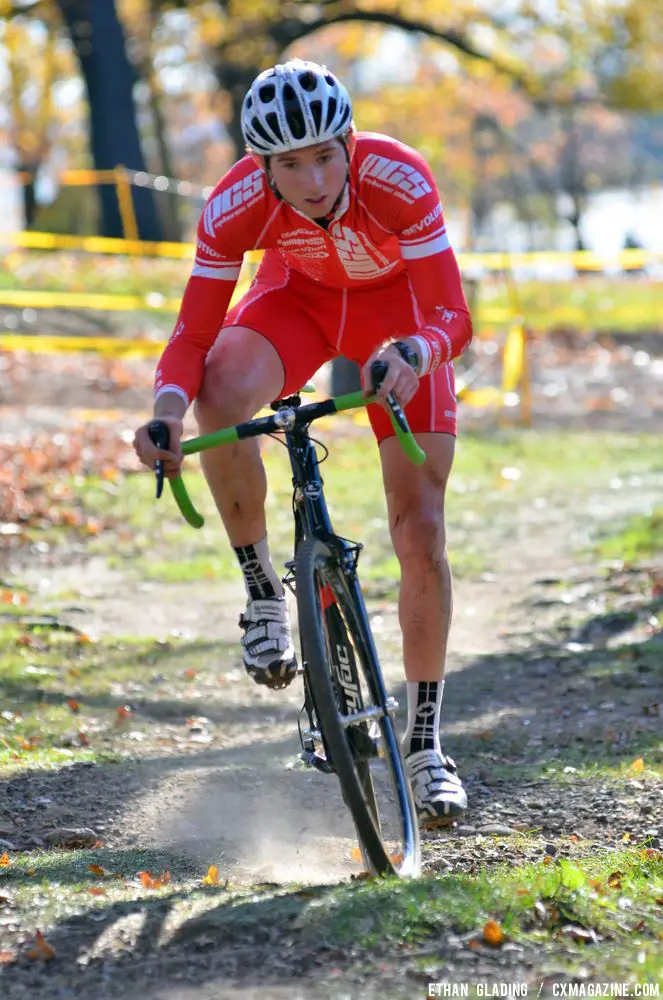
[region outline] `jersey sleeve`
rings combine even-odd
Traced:
[[[392,196],[389,200],[390,228],[398,238],[402,257],[406,265],[412,288],[420,311],[418,330],[422,359],[422,371],[429,372],[457,357],[466,349],[472,339],[472,323],[456,258],[448,238],[442,207],[434,178],[424,158],[410,148],[400,146],[398,154],[403,157],[403,162],[391,160],[392,167],[382,169],[382,183],[385,183],[385,169]]]
[[[248,171],[241,160],[217,186],[205,206],[198,225],[195,261],[186,286],[174,331],[159,360],[155,377],[155,398],[166,392],[174,392],[181,396],[188,406],[198,394],[202,381],[206,357],[221,328],[239,276],[244,252],[253,246],[252,235],[255,225],[250,215],[260,211],[258,205],[263,193],[263,171]]]

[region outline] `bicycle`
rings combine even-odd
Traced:
[[[298,723],[302,762],[323,772],[338,774],[342,796],[354,822],[364,863],[373,874],[415,877],[420,873],[420,850],[417,817],[395,727],[396,701],[387,694],[356,570],[362,545],[335,534],[327,508],[319,467],[329,451],[319,460],[308,426],[318,418],[369,404],[360,391],[303,406],[300,393],[271,403],[274,413],[183,442],[182,451],[187,455],[234,441],[265,434],[285,442],[293,473],[294,559],[287,563],[283,582],[295,596],[298,610],[304,702]],[[426,459],[412,435],[401,407],[390,393],[387,398],[394,428],[408,457],[418,465]],[[192,504],[181,475],[168,480],[179,509],[189,524],[199,529],[205,521]],[[150,437],[158,447],[168,449],[168,428],[156,419],[149,424]],[[374,386],[380,386],[388,365],[377,361],[373,367]],[[162,463],[157,462],[157,499],[162,493],[164,478]],[[302,728],[301,716],[305,715],[308,725]]]

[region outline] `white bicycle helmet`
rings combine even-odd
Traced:
[[[266,156],[301,148],[341,136],[350,128],[352,121],[352,106],[347,90],[327,68],[311,61],[295,59],[264,71],[255,79],[244,99],[241,116],[242,130],[247,147],[251,152]]]

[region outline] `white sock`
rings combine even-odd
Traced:
[[[428,682],[424,681],[407,682],[408,719],[406,732],[402,740],[402,748],[405,755],[423,750],[433,749],[441,753],[439,730],[444,680]]]
[[[234,547],[244,578],[245,587],[249,598],[253,600],[268,598],[278,596],[283,596],[284,590],[280,580],[273,567],[269,552],[267,535],[253,545]]]

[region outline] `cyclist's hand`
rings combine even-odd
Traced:
[[[361,376],[364,397],[370,396],[375,391],[372,384],[371,365],[376,361],[381,361],[388,364],[388,369],[382,384],[375,394],[378,401],[385,404],[387,395],[391,392],[402,407],[406,406],[416,393],[419,381],[417,375],[395,347],[390,345],[378,349],[369,358],[362,369]]]
[[[148,424],[144,424],[136,431],[133,444],[137,455],[141,462],[153,471],[157,460],[161,458],[164,462],[164,470],[167,478],[173,478],[179,474],[183,457],[180,444],[183,432],[183,424],[181,419],[173,416],[159,416],[159,420],[168,426],[170,437],[169,450],[161,450],[154,445],[148,433]]]

